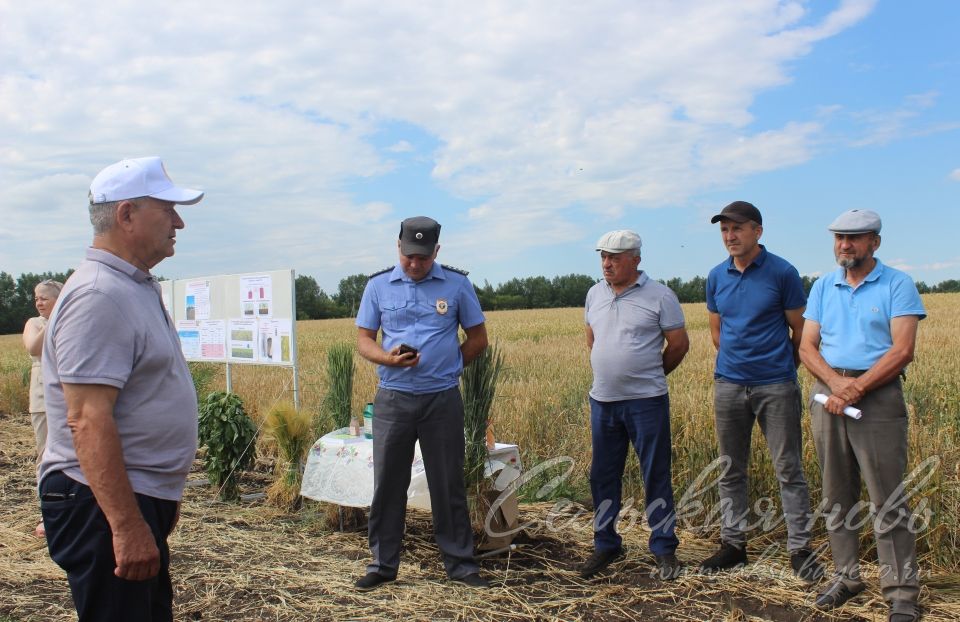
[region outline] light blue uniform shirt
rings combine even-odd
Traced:
[[[855,370],[868,370],[892,347],[890,321],[895,317],[915,315],[922,319],[927,316],[914,282],[907,274],[882,264],[878,258],[876,265],[863,282],[855,290],[846,281],[843,267],[823,276],[814,283],[808,299],[804,317],[820,324],[821,345],[820,353],[831,367]]]
[[[417,394],[434,393],[458,386],[463,365],[458,332],[459,327],[470,328],[483,324],[485,319],[473,286],[465,275],[435,262],[427,276],[418,282],[409,278],[398,264],[390,271],[375,275],[367,283],[358,311],[356,326],[371,330],[382,330],[382,345],[387,352],[404,342],[420,351],[420,363],[413,367],[378,366],[379,387]]]

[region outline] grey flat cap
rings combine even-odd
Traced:
[[[634,232],[629,230],[615,230],[604,234],[598,241],[596,247],[596,251],[604,251],[612,253],[620,253],[634,250],[639,251],[642,243],[640,236]]]
[[[852,234],[871,232],[880,233],[882,224],[880,216],[877,213],[870,210],[862,210],[854,209],[845,212],[835,219],[828,228],[828,230],[835,233]]]

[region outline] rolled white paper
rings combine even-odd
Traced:
[[[862,414],[860,410],[851,406],[846,406],[843,411],[844,414],[854,419],[860,419]],[[829,397],[821,393],[813,395],[813,399],[817,402],[821,404],[826,404]]]

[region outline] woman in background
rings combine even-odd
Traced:
[[[46,443],[47,431],[41,363],[41,355],[46,325],[63,285],[58,281],[44,280],[35,287],[35,305],[40,316],[28,319],[24,328],[23,343],[32,360],[29,394],[29,410],[36,441],[37,453],[36,462],[38,466]],[[45,537],[44,525],[40,521],[35,530],[35,536]]]

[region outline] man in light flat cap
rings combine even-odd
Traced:
[[[85,260],[66,282],[48,323],[42,353],[49,436],[40,467],[39,492],[50,555],[66,571],[79,620],[167,621],[173,619],[167,538],[177,523],[182,492],[197,449],[198,412],[195,389],[173,323],[164,308],[158,283],[149,270],[174,252],[177,232],[185,227],[175,206],[196,204],[205,193],[175,186],[158,157],[123,160],[106,168],[95,177],[89,190],[89,213],[95,236]]]
[[[634,231],[618,230],[603,235],[597,243],[604,278],[588,291],[585,306],[586,334],[594,380],[590,393],[592,452],[590,483],[595,512],[594,527],[594,551],[580,569],[584,578],[595,575],[624,554],[621,537],[615,529],[621,508],[622,478],[629,445],[633,443],[643,475],[647,521],[651,530],[649,546],[655,558],[656,574],[663,580],[676,579],[682,567],[674,553],[679,543],[675,533],[676,518],[671,477],[671,441],[669,400],[666,376],[680,364],[689,347],[683,313],[676,295],[670,289],[639,271],[641,239]]]
[[[900,382],[906,366],[912,361],[919,321],[927,316],[916,287],[909,275],[883,264],[874,254],[880,245],[881,218],[870,210],[850,210],[840,215],[828,228],[834,235],[834,250],[839,269],[820,278],[813,286],[808,300],[800,351],[802,362],[817,379],[810,392],[827,396],[825,405],[812,401],[810,405],[815,444],[821,467],[828,534],[836,574],[815,602],[822,609],[836,608],[865,589],[859,571],[860,488],[862,480],[878,513],[873,520],[883,597],[889,604],[891,622],[908,622],[918,619],[918,569],[916,565],[915,537],[908,525],[910,510],[901,487],[907,463],[907,411]],[[853,405],[863,413],[859,420],[844,415],[843,409]]]
[[[369,591],[397,578],[414,447],[419,439],[430,494],[435,538],[442,555],[449,580],[477,588],[489,587],[474,560],[473,539],[464,486],[464,411],[458,382],[464,366],[470,364],[488,345],[485,321],[475,290],[463,271],[436,262],[440,224],[429,217],[410,217],[401,223],[397,264],[369,277],[356,318],[359,355],[378,365],[379,385],[374,401],[373,448],[375,490],[369,516],[368,538],[373,560],[355,585],[359,591]],[[464,328],[466,340],[460,344],[457,330]],[[382,343],[377,342],[378,332],[382,332]]]
[[[752,431],[756,421],[764,436],[780,486],[780,493],[787,529],[787,545],[794,573],[808,583],[819,579],[824,571],[811,549],[811,512],[809,492],[802,465],[801,391],[797,379],[798,353],[806,298],[798,271],[786,260],[769,252],[759,241],[763,233],[762,214],[753,204],[738,200],[724,207],[710,222],[720,224],[721,238],[730,256],[711,270],[707,278],[706,299],[712,340],[717,352],[714,379],[714,411],[719,454],[725,465],[718,484],[722,510],[721,547],[700,565],[707,572],[737,567],[747,563],[745,525],[757,522],[749,518],[748,476]]]

